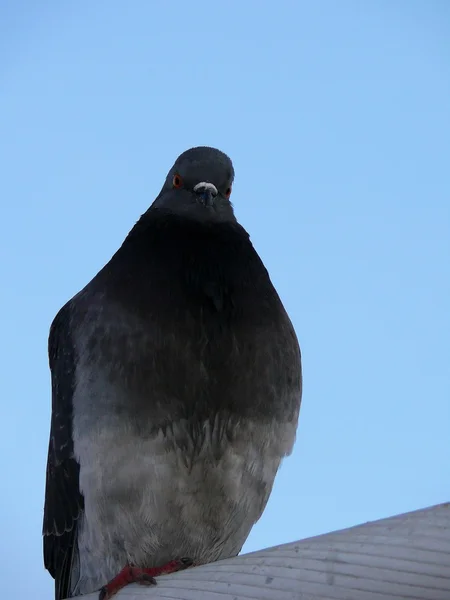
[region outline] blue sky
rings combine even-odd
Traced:
[[[1,265],[1,467],[3,474],[0,547],[4,597],[52,598],[52,580],[42,567],[41,526],[50,405],[47,338],[50,323],[60,306],[90,280],[116,250],[135,221],[153,200],[177,154],[194,145],[214,145],[230,154],[237,170],[233,196],[237,216],[250,233],[294,322],[303,351],[304,393],[296,450],[283,465],[266,511],[244,547],[251,550],[450,500],[450,468],[450,3],[445,0],[286,1],[160,2],[103,0],[72,2],[1,2],[0,6],[0,131]]]

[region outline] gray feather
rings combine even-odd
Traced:
[[[70,338],[73,350],[70,444],[80,473],[72,488],[83,500],[83,508],[76,516],[76,536],[66,594],[70,596],[92,592],[110,581],[126,564],[144,567],[159,566],[175,558],[188,556],[199,564],[237,555],[267,503],[280,462],[293,448],[301,397],[301,355],[292,325],[245,230],[237,223],[225,191],[234,177],[231,161],[217,150],[202,148],[183,154],[174,165],[158,198],[141,219],[109,263],[71,302]],[[211,181],[219,191],[211,210],[197,201],[193,188],[198,181]],[[170,182],[174,173],[182,173],[185,188],[173,190]],[[46,532],[54,551],[58,533]],[[47,481],[47,496],[58,483],[50,477]],[[54,508],[49,502],[45,515],[48,521]],[[54,392],[54,411],[58,409],[58,391]],[[68,335],[63,331],[60,345],[67,343]]]

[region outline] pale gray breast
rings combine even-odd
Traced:
[[[75,333],[78,359],[73,418],[74,452],[80,464],[80,487],[85,499],[85,516],[79,534],[80,566],[77,593],[86,593],[95,589],[114,576],[127,562],[144,566],[156,565],[177,557],[188,556],[199,562],[207,562],[238,553],[255,521],[260,517],[269,496],[277,470],[283,457],[290,453],[294,442],[298,411],[289,419],[250,419],[222,410],[212,411],[208,419],[162,419],[160,411],[170,415],[170,397],[164,407],[154,405],[152,378],[156,360],[149,351],[155,344],[151,331],[142,331],[142,324],[131,316],[118,318],[113,308],[99,302],[89,305]],[[139,387],[131,385],[133,356],[139,356],[141,369],[149,373],[148,385]],[[130,416],[129,405],[152,407],[143,416],[150,421],[139,428],[140,413]],[[202,365],[194,362],[198,386],[202,376]],[[107,357],[100,351],[101,336],[115,344],[109,347],[101,346]],[[285,395],[293,394],[293,389],[285,389]],[[143,356],[148,362],[148,368],[142,362]],[[281,397],[280,402],[293,403]]]
[[[239,552],[253,525],[261,515],[269,496],[282,457],[291,451],[295,434],[294,424],[264,424],[250,421],[236,423],[228,416],[216,415],[215,421],[202,423],[200,435],[192,437],[190,423],[174,423],[171,430],[161,431],[151,439],[136,438],[124,423],[108,430],[99,428],[93,437],[77,433],[75,446],[80,462],[80,485],[85,497],[85,521],[80,537],[80,570],[87,587],[77,589],[78,593],[91,591],[112,577],[126,563],[148,566],[163,564],[174,557],[189,556],[199,563],[208,562],[235,555]]]

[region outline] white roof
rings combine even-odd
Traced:
[[[150,588],[134,584],[126,587],[114,598],[121,600],[339,600],[450,600],[450,503],[447,503],[346,529],[194,568],[158,578],[158,585]],[[97,593],[82,597],[91,600],[98,600]]]

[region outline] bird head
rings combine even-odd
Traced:
[[[234,213],[230,199],[234,175],[233,165],[229,157],[218,149],[207,147],[197,147],[186,151],[179,156],[170,170],[160,193],[154,202],[151,208],[165,211],[201,221],[235,221]]]

